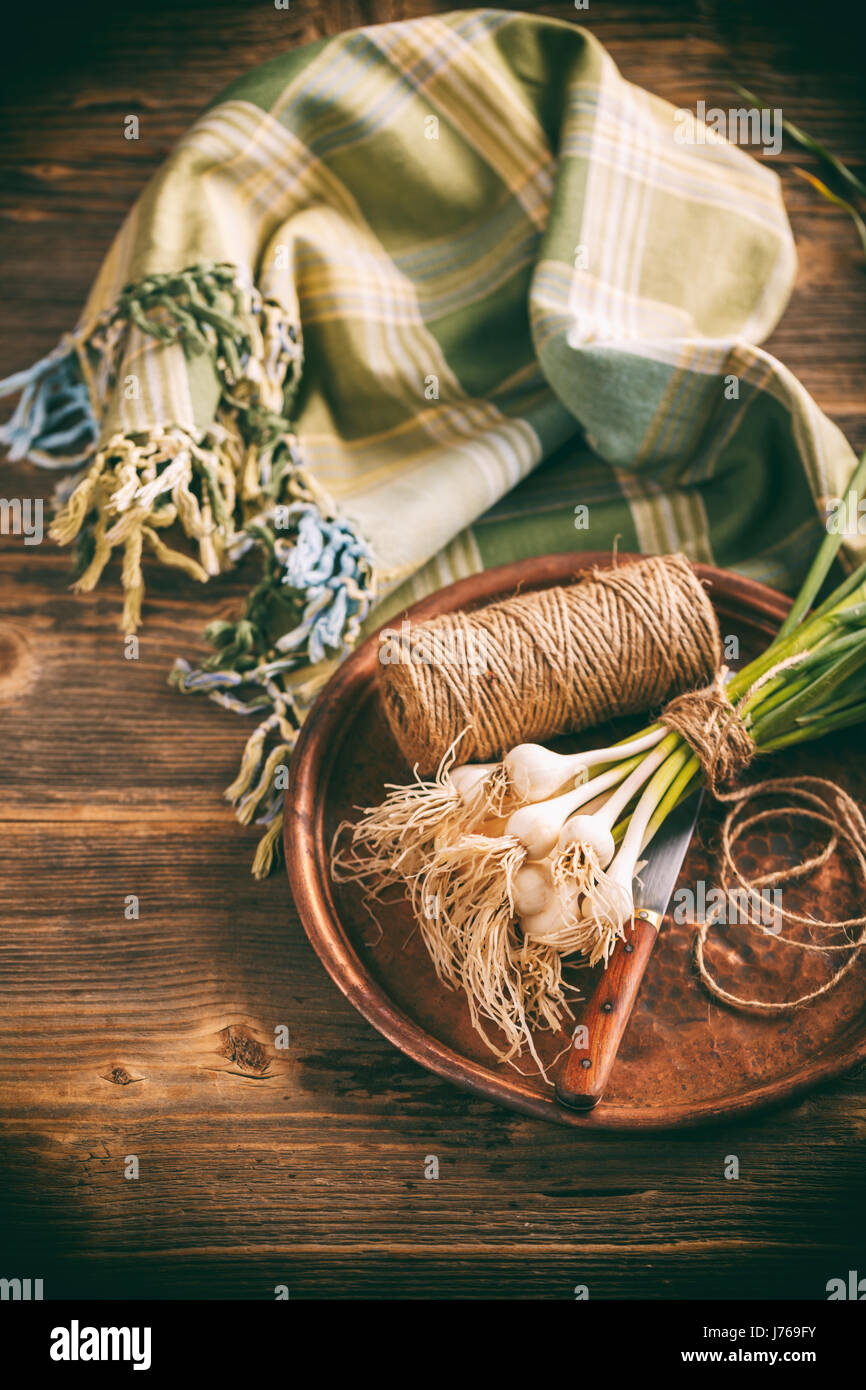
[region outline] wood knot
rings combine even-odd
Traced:
[[[237,1074],[261,1077],[266,1075],[270,1060],[262,1043],[243,1025],[230,1025],[221,1031],[219,1035],[222,1045],[219,1053],[228,1059],[237,1070]]]
[[[103,1079],[113,1084],[125,1086],[143,1080],[143,1078],[135,1078],[122,1066],[119,1065],[112,1068],[105,1074],[103,1074]]]
[[[10,698],[20,693],[29,685],[33,670],[33,656],[28,640],[20,630],[7,623],[0,623],[0,698]]]

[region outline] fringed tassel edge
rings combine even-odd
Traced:
[[[285,428],[285,394],[296,386],[302,356],[298,331],[280,304],[265,299],[236,265],[203,261],[178,272],[155,273],[125,287],[113,305],[63,338],[54,350],[31,367],[0,381],[0,399],[17,394],[20,398],[10,419],[0,427],[0,442],[13,461],[27,457],[36,464],[53,469],[81,467],[97,452],[102,425],[131,325],[160,342],[180,342],[186,357],[209,354],[221,385],[223,404],[248,416],[253,436]]]
[[[183,693],[202,693],[235,713],[266,715],[246,744],[239,776],[226,793],[242,822],[267,826],[252,868],[257,877],[267,874],[278,856],[282,793],[272,783],[293,748],[303,712],[318,683],[314,672],[300,701],[287,687],[289,673],[346,653],[354,644],[376,594],[373,561],[366,545],[303,468],[286,413],[302,359],[299,335],[280,305],[264,299],[231,264],[201,264],[181,272],[153,275],[125,288],[115,305],[72,335],[35,366],[0,383],[0,398],[20,392],[19,403],[0,435],[12,458],[28,457],[48,468],[84,466],[78,476],[60,485],[51,536],[62,546],[78,540],[82,563],[76,589],[93,590],[116,548],[122,550],[123,630],[134,631],[140,623],[144,587],[141,558],[147,548],[160,561],[202,582],[235,564],[253,545],[262,548],[266,572],[236,623],[213,623],[205,634],[216,650],[198,669],[178,660],[170,680]],[[172,424],[114,436],[99,447],[100,429],[131,325],[162,342],[180,342],[186,355],[210,354],[222,394],[215,424],[203,433]],[[161,534],[176,525],[195,553],[168,544]],[[272,635],[272,609],[279,618]]]
[[[285,414],[287,399],[296,385],[301,358],[299,334],[280,305],[264,299],[233,265],[204,263],[177,273],[154,274],[124,289],[115,305],[65,338],[53,352],[32,367],[0,383],[0,398],[20,394],[13,416],[0,428],[0,442],[14,459],[26,457],[49,468],[85,467],[79,476],[59,486],[55,502],[59,509],[49,533],[61,546],[79,539],[83,570],[76,587],[86,592],[96,585],[115,547],[122,547],[125,601],[122,626],[128,632],[139,626],[143,591],[140,559],[145,547],[164,563],[202,582],[232,566],[243,550],[243,526],[278,499],[284,480],[297,468],[297,447]],[[187,356],[210,355],[221,392],[216,422],[207,432],[165,423],[98,441],[132,326],[161,343],[179,342]],[[176,522],[197,553],[191,554],[168,545],[157,533]]]
[[[354,646],[377,592],[372,554],[348,521],[336,517],[334,508],[298,467],[285,479],[285,490],[293,500],[281,508],[273,506],[250,522],[239,545],[259,545],[264,559],[264,575],[237,621],[212,623],[204,635],[215,650],[198,668],[178,659],[169,681],[183,694],[204,694],[220,706],[242,715],[258,714],[261,721],[247,739],[237,777],[225,793],[241,823],[266,826],[251,869],[258,879],[267,876],[279,858],[283,797],[288,784],[289,762],[303,718],[327,676],[329,661],[344,655]],[[271,631],[273,605],[293,614],[293,619],[275,639]],[[303,667],[312,667],[302,686],[293,677]]]

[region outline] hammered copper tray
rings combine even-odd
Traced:
[[[521,1073],[496,1061],[472,1029],[463,996],[438,982],[405,902],[366,904],[359,888],[331,883],[328,852],[337,823],[381,799],[383,784],[411,775],[385,722],[375,682],[379,644],[373,636],[343,663],[318,699],[303,729],[295,755],[285,823],[286,860],[291,885],[306,933],[336,984],[367,1020],[410,1058],[460,1086],[518,1111],[578,1128],[659,1129],[706,1122],[782,1101],[842,1072],[866,1056],[866,951],[833,992],[794,1013],[758,1017],[716,1003],[701,987],[692,960],[693,925],[665,921],[603,1103],[586,1115],[560,1108],[551,1089],[524,1058]],[[735,993],[772,999],[792,998],[828,978],[840,958],[789,948],[746,927],[728,926],[712,937],[708,957],[721,981]],[[570,580],[590,566],[610,564],[608,554],[554,555],[494,569],[451,585],[407,611],[415,619]],[[788,608],[787,599],[762,585],[707,566],[695,566],[709,587],[724,636],[737,636],[745,660],[763,647]],[[793,756],[762,759],[764,775],[815,773],[841,781],[861,802],[866,796],[862,730],[823,740]],[[850,867],[832,862],[804,886],[784,890],[786,907],[838,917],[855,915],[859,908]],[[780,823],[745,845],[746,867],[777,866],[815,842]],[[679,883],[712,885],[718,812],[706,804]],[[562,1051],[566,1037],[539,1034],[539,1052],[550,1062]],[[574,973],[585,997],[593,986],[593,973],[584,969]],[[621,735],[628,725],[604,731]]]

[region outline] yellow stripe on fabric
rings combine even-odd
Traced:
[[[642,478],[625,469],[614,469],[616,479],[629,508],[641,552],[658,554],[677,550],[679,542],[679,536],[667,500],[656,482]]]
[[[442,20],[431,18],[407,26],[393,26],[386,35],[383,29],[367,30],[368,34],[411,81],[411,70],[429,58],[431,46],[448,57],[447,66],[432,72],[420,86],[433,108],[458,128],[462,137],[479,153],[520,203],[529,218],[542,230],[546,224],[553,183],[554,161],[544,132],[536,116],[518,98],[513,85],[503,83],[498,63],[483,62],[477,46],[468,44]],[[509,118],[508,139],[503,139],[502,109],[491,98],[493,92],[504,99]]]

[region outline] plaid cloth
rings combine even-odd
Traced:
[[[782,314],[795,275],[796,257],[777,178],[764,163],[720,140],[680,144],[672,106],[628,83],[586,29],[535,16],[485,9],[364,28],[281,55],[231,86],[197,121],[134,206],[107,257],[77,327],[48,358],[1,387],[23,393],[3,435],[13,454],[75,471],[61,485],[55,537],[80,544],[83,589],[95,585],[114,549],[122,551],[126,628],[140,621],[144,552],[204,580],[260,548],[264,574],[239,622],[210,626],[215,655],[196,671],[181,662],[175,681],[244,713],[261,713],[231,799],[266,826],[269,842],[256,867],[263,872],[278,838],[280,798],[271,785],[318,681],[367,627],[442,584],[505,560],[574,548],[679,551],[793,589],[823,533],[826,500],[841,495],[855,462],[850,446],[790,373],[756,345]]]

